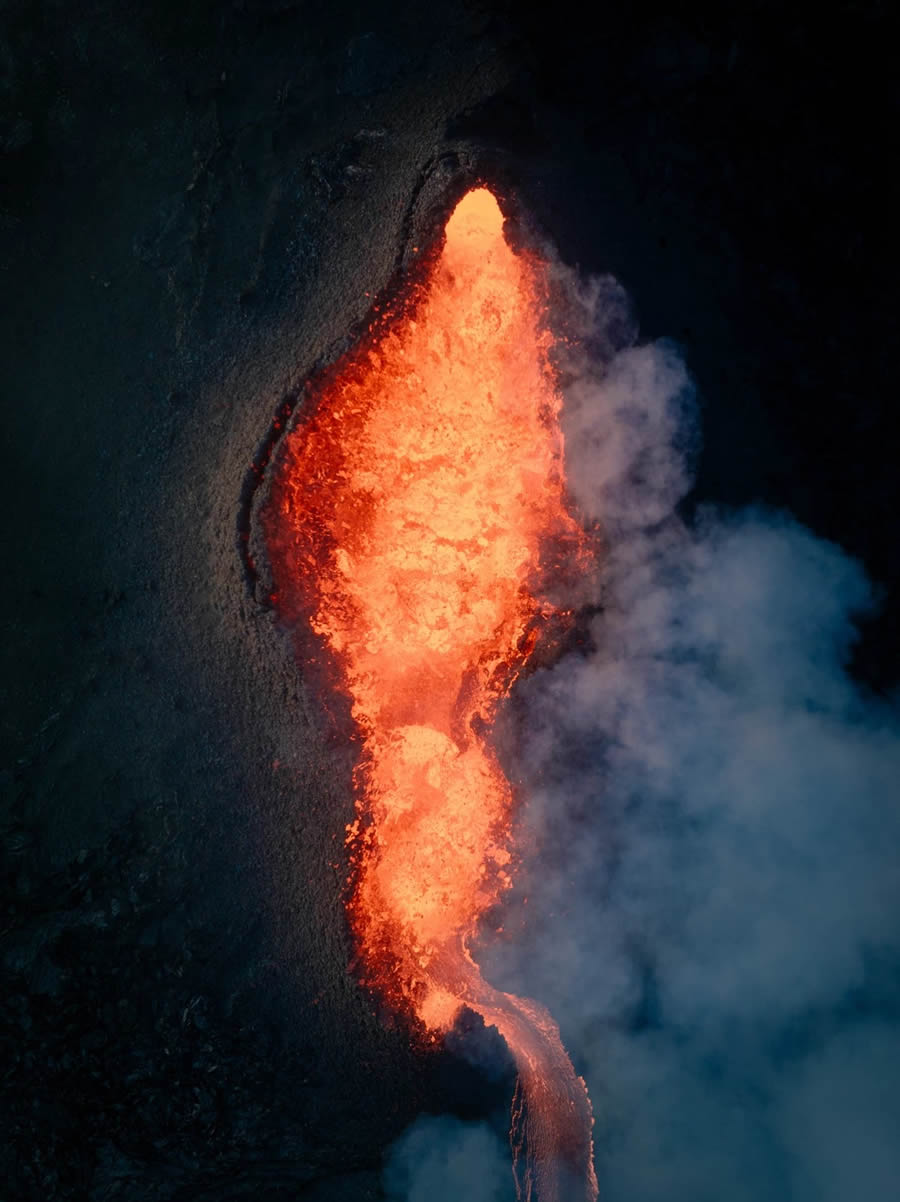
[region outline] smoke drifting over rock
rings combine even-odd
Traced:
[[[462,1122],[448,1117],[426,1116],[416,1121],[391,1150],[384,1175],[385,1191],[391,1202],[453,1202],[464,1198],[469,1202],[513,1202],[514,1196],[510,1168],[508,1148],[486,1124]]]
[[[861,565],[781,512],[701,510],[687,521],[675,509],[689,490],[697,427],[689,377],[674,345],[632,345],[622,293],[609,281],[569,283],[582,315],[582,350],[562,364],[569,485],[576,504],[600,522],[606,543],[588,653],[572,654],[522,683],[498,733],[503,759],[522,792],[521,840],[526,851],[503,925],[512,936],[487,939],[479,953],[492,984],[539,999],[555,1016],[594,1101],[596,1158],[601,1197],[610,1202],[752,1202],[765,1197],[821,1202],[890,1196],[900,1175],[900,972],[900,870],[900,728],[895,708],[862,693],[846,671],[859,617],[875,608],[878,598]],[[476,1135],[420,1126],[409,1133],[401,1155],[426,1165],[428,1148],[452,1148]],[[485,1198],[492,1199],[491,1157],[482,1150]],[[414,1176],[405,1198],[418,1199]]]

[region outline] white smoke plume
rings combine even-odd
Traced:
[[[783,514],[759,510],[726,514],[707,509],[688,525],[674,511],[690,485],[689,457],[696,442],[688,374],[672,345],[623,347],[607,362],[569,362],[564,418],[570,488],[582,510],[600,521],[608,541],[591,654],[573,655],[523,683],[514,731],[506,730],[505,760],[524,785],[523,832],[538,854],[523,865],[518,890],[528,897],[527,920],[513,938],[480,951],[488,980],[541,1000],[553,1012],[594,1101],[596,1155],[601,1197],[610,1202],[737,1202],[789,1196],[796,1202],[840,1202],[891,1195],[900,1180],[900,728],[896,710],[862,693],[845,672],[859,617],[874,607],[873,590],[860,565]],[[592,294],[616,298],[608,286]]]
[[[496,1202],[512,1202],[515,1197],[511,1172],[509,1147],[485,1123],[469,1123],[445,1116],[423,1116],[410,1126],[389,1151],[384,1173],[384,1189],[389,1202]]]
[[[862,566],[782,513],[703,511],[688,524],[675,510],[689,488],[697,430],[689,374],[672,344],[631,345],[624,295],[610,280],[578,284],[560,269],[582,338],[563,360],[568,480],[573,498],[586,515],[599,520],[607,546],[595,589],[601,610],[592,621],[593,647],[523,681],[498,733],[501,755],[524,798],[521,844],[535,850],[522,864],[505,926],[510,938],[487,939],[477,955],[491,984],[541,1001],[553,1014],[594,1102],[596,1170],[604,1202],[749,1202],[786,1197],[795,1202],[841,1202],[895,1196],[900,1170],[900,724],[896,710],[862,692],[846,673],[859,619],[876,603]],[[482,1128],[448,1130],[430,1119],[413,1128],[388,1165],[393,1199],[493,1198],[494,1165],[508,1173],[508,1150],[459,1156],[459,1164],[484,1165],[484,1175],[453,1194],[422,1186],[436,1170],[428,1148],[451,1164]]]

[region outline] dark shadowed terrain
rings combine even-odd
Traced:
[[[897,111],[887,4],[847,4],[809,16],[771,4],[607,11],[580,24],[566,6],[320,2],[0,2],[0,275],[4,507],[0,720],[0,1196],[10,1201],[187,1202],[256,1198],[348,1202],[379,1198],[383,1151],[421,1111],[490,1118],[503,1111],[511,1083],[489,1035],[460,1033],[457,1050],[421,1056],[354,983],[341,900],[353,754],[301,677],[242,548],[253,545],[251,475],[279,404],[347,344],[461,180],[480,176],[504,190],[571,265],[617,276],[631,295],[642,337],[674,336],[697,383],[704,435],[689,501],[780,506],[863,562],[884,595],[854,651],[853,670],[864,688],[888,697],[898,681],[897,423],[889,374],[894,340],[891,150]]]

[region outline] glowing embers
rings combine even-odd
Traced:
[[[547,357],[552,342],[542,323],[542,266],[507,246],[499,206],[489,191],[480,187],[463,198],[447,223],[443,250],[408,309],[339,366],[321,391],[311,418],[291,432],[276,478],[267,526],[278,593],[307,616],[334,656],[365,744],[356,782],[358,819],[349,832],[356,867],[350,913],[367,979],[435,1032],[446,1030],[463,1002],[499,1027],[519,1065],[526,1117],[518,1123],[530,1165],[520,1180],[524,1197],[539,1180],[541,1202],[563,1197],[554,1158],[583,1179],[586,1198],[596,1196],[590,1148],[590,1106],[548,1016],[534,1004],[499,993],[484,982],[466,947],[481,917],[509,884],[511,791],[485,736],[498,703],[522,668],[550,605],[541,599],[542,560],[552,542],[578,543],[581,531],[564,507],[558,390]]]

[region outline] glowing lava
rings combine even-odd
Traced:
[[[589,1101],[584,1083],[575,1073],[551,1016],[534,1002],[495,990],[484,981],[467,948],[481,918],[510,884],[511,789],[485,737],[497,706],[521,670],[553,609],[540,595],[554,546],[578,544],[581,531],[565,507],[559,393],[547,356],[553,341],[542,323],[542,265],[507,246],[500,207],[488,189],[478,188],[464,196],[447,223],[444,246],[413,303],[336,368],[322,387],[312,416],[290,432],[276,476],[266,527],[279,597],[295,597],[335,658],[365,747],[356,777],[358,818],[348,833],[356,868],[349,910],[366,978],[397,1006],[413,1012],[432,1033],[446,1032],[464,1003],[500,1029],[520,1074],[513,1110],[512,1138],[519,1198],[549,1202],[596,1198]]]

